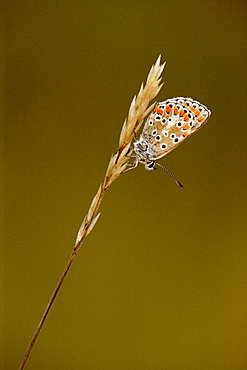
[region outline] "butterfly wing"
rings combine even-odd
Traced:
[[[209,118],[211,114],[210,110],[205,106],[198,102],[189,98],[178,97],[157,103],[157,104],[145,123],[140,139],[142,141],[149,144],[150,159],[155,160],[164,156],[174,149],[193,133],[203,126]]]

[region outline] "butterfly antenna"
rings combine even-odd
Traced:
[[[183,186],[177,179],[170,170],[159,163],[156,162],[155,164],[159,166],[163,169],[169,174],[179,187],[182,191],[184,187]]]

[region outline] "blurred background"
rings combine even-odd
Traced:
[[[167,63],[163,76],[165,83],[156,101],[179,96],[191,97],[208,106],[212,113],[209,122],[197,133],[159,162],[168,167],[185,186],[182,192],[164,171],[147,172],[142,166],[121,176],[111,187],[103,200],[100,219],[80,250],[59,294],[25,368],[38,370],[63,369],[107,370],[136,369],[168,370],[185,369],[247,369],[247,319],[246,180],[246,2],[238,0],[190,1],[106,1],[88,0],[54,1],[4,1],[5,44],[4,141],[4,239],[4,270],[2,274],[4,305],[2,316],[5,329],[1,344],[4,369],[17,369],[72,250],[78,229],[103,178],[111,154],[116,150],[120,131],[131,101],[160,53]]]

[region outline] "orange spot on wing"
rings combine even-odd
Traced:
[[[169,113],[172,111],[172,107],[171,109],[167,104],[166,108],[166,112]]]
[[[160,108],[158,106],[154,108],[153,112],[157,112],[159,114],[163,114],[164,112],[164,110]]]
[[[188,130],[190,129],[190,126],[187,122],[183,127],[183,129]]]
[[[186,137],[190,134],[187,132],[186,132],[184,134],[183,132],[183,137],[187,138]]]
[[[174,114],[177,115],[178,113],[178,108],[176,106],[174,109]]]
[[[187,123],[189,120],[189,119],[188,115],[185,115],[184,119]]]
[[[185,116],[185,112],[182,110],[181,109],[180,116],[183,117]]]
[[[202,116],[198,118],[199,123],[200,122],[203,122],[205,119],[206,118]]]
[[[200,111],[199,110],[195,110],[194,113],[196,117],[200,115]]]

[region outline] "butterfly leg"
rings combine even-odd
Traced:
[[[128,164],[129,168],[125,169],[124,173],[125,172],[126,172],[135,168],[138,166],[139,160],[136,158],[133,164]]]

